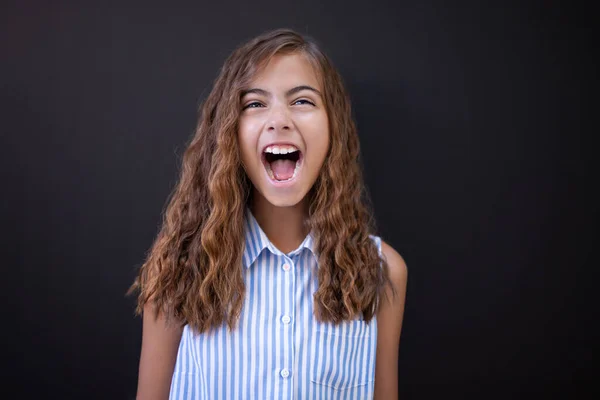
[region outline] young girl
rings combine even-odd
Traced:
[[[403,257],[374,234],[372,213],[368,209],[359,159],[359,141],[351,113],[350,101],[339,74],[315,42],[287,29],[268,32],[237,48],[226,61],[202,109],[196,133],[185,152],[180,180],[170,199],[161,230],[131,290],[139,290],[137,313],[143,313],[143,330],[137,399],[371,399],[397,399],[398,348],[403,316],[407,272]]]

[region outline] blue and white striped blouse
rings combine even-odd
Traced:
[[[314,253],[312,236],[309,234],[297,249],[287,254],[280,251],[270,242],[247,207],[245,222],[245,247],[243,258],[247,294],[236,330],[230,333],[225,324],[218,330],[196,336],[189,326],[184,327],[171,385],[170,399],[216,400],[221,399],[371,399],[373,395],[377,333],[377,322],[375,316],[369,324],[360,319],[342,323],[336,327],[331,323],[323,323],[316,320],[313,314],[313,295],[317,288],[317,260]],[[370,236],[376,243],[381,255],[381,241],[379,237]]]

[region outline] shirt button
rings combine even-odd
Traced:
[[[282,267],[284,271],[289,271],[290,269],[291,268],[289,264],[285,263]]]
[[[281,370],[280,374],[283,378],[287,378],[288,377],[290,373],[289,370],[284,368],[284,369]]]
[[[289,324],[291,320],[290,316],[286,315],[284,315],[281,319],[281,321],[285,324]]]

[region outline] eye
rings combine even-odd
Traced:
[[[300,100],[296,100],[293,104],[299,103],[300,102],[305,102],[300,104],[309,104],[314,106],[315,104],[312,102],[308,100],[304,99],[298,99]]]
[[[243,107],[243,109],[252,108],[258,108],[264,106],[261,103],[257,102],[252,102]]]

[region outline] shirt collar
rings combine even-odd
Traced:
[[[245,234],[245,246],[242,260],[244,267],[249,268],[263,251],[264,249],[268,249],[272,253],[276,255],[284,255],[291,257],[301,252],[304,248],[309,249],[315,258],[314,239],[311,231],[297,249],[289,253],[285,254],[275,247],[270,241],[262,229],[253,215],[249,207],[246,207],[245,214],[244,228]]]

